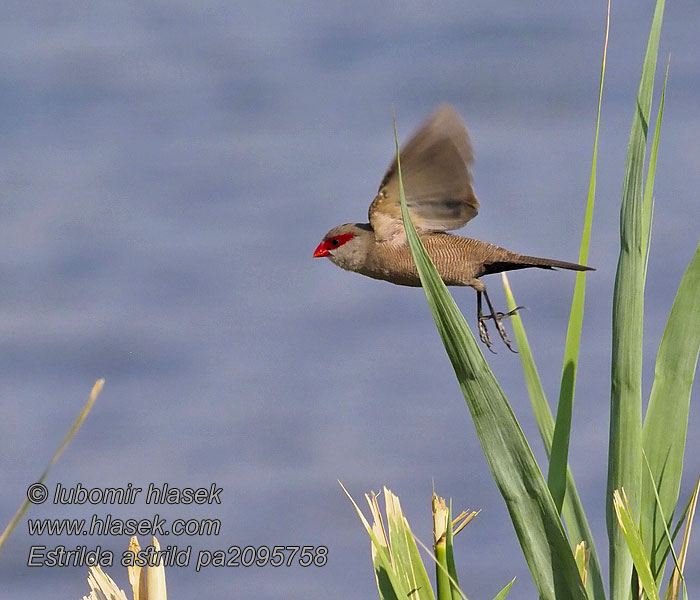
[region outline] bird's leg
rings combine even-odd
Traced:
[[[492,318],[496,325],[501,338],[511,352],[518,353],[513,348],[502,323],[501,322],[503,319],[513,315],[522,307],[518,307],[506,313],[498,312],[496,313],[484,286],[483,295],[484,295],[491,314],[485,317],[481,316],[479,321]]]
[[[477,290],[477,309],[478,325],[479,335],[481,340],[492,353],[496,353],[492,348],[492,344],[486,327],[485,320],[491,317],[484,317],[482,310],[482,291]]]

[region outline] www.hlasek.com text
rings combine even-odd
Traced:
[[[171,522],[157,514],[150,518],[138,519],[121,519],[109,514],[101,518],[93,514],[90,519],[28,519],[27,523],[29,536],[50,535],[76,535],[81,536],[88,535],[111,536],[132,535],[145,536],[163,536],[171,534],[177,536],[198,536],[219,535],[221,528],[221,520],[208,518],[173,519]]]

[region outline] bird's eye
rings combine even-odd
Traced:
[[[331,241],[331,245],[334,247],[336,247],[339,245],[339,241],[338,238],[333,238]]]

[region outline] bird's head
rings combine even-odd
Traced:
[[[334,263],[342,268],[350,270],[356,270],[358,266],[364,263],[368,250],[368,245],[374,241],[373,229],[367,224],[346,224],[334,228],[328,232],[313,253],[314,258],[327,257]]]

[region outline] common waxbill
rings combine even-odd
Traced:
[[[473,152],[465,124],[453,107],[442,104],[426,121],[400,151],[403,183],[408,210],[422,242],[446,286],[470,286],[476,290],[478,325],[481,341],[491,350],[492,345],[486,327],[486,320],[493,319],[502,339],[509,349],[513,350],[501,321],[519,309],[504,313],[495,311],[480,277],[488,274],[531,267],[547,269],[561,268],[579,271],[594,270],[589,267],[573,263],[522,255],[488,243],[447,233],[463,226],[477,215],[479,203],[474,193],[469,165],[473,162]],[[314,257],[327,257],[340,268],[400,285],[417,286],[421,284],[406,238],[401,216],[396,159],[394,159],[380,185],[378,193],[369,208],[369,223],[352,223],[338,226],[328,232],[314,252]],[[490,315],[482,314],[482,294],[486,300]]]

